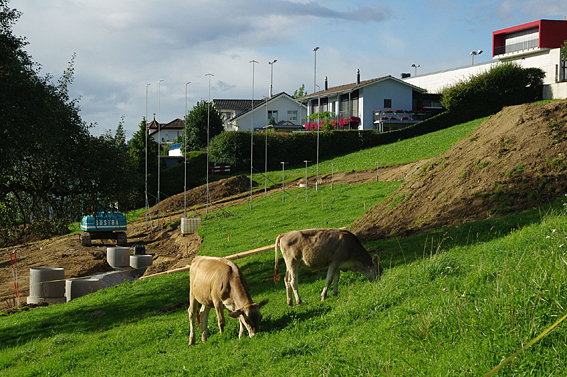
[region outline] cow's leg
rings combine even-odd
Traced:
[[[321,301],[324,301],[327,295],[327,292],[328,288],[331,284],[335,278],[335,275],[338,271],[338,266],[330,265],[328,269],[325,286],[322,292],[321,297]],[[336,288],[337,290],[337,294],[338,292],[338,288]],[[338,276],[337,279],[338,281]]]
[[[224,330],[225,325],[224,308],[224,304],[220,301],[214,303],[215,310],[217,315],[218,324],[219,328],[219,332],[222,333]]]
[[[198,305],[196,300],[194,296],[190,294],[189,302],[190,304],[188,311],[190,326],[189,345],[194,345],[195,343],[196,336],[195,335],[195,317],[198,309]]]
[[[301,305],[303,303],[299,295],[298,290],[298,265],[293,265],[293,261],[288,264],[286,260],[286,273],[285,278],[286,288],[287,302],[290,307],[293,306],[293,301],[292,294],[294,294],[297,305]]]
[[[200,311],[201,321],[202,337],[201,335],[202,342],[206,342],[208,338],[208,330],[207,328],[208,318],[211,307],[210,307],[203,305]]]
[[[336,296],[338,295],[338,283],[340,275],[340,270],[341,269],[337,268],[335,274],[334,273],[334,278],[333,282],[334,284],[333,295]]]
[[[239,318],[240,325],[239,334],[239,340],[244,334],[245,328],[244,323],[242,318]]]

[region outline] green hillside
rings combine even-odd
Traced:
[[[266,298],[271,301],[262,309],[261,332],[253,338],[238,339],[238,321],[228,318],[225,332],[219,335],[214,310],[209,319],[210,338],[207,343],[188,347],[188,272],[160,276],[105,289],[65,304],[18,312],[0,317],[0,376],[99,376],[200,375],[223,376],[336,376],[376,375],[437,376],[482,376],[563,317],[567,305],[566,278],[567,223],[563,200],[552,205],[500,218],[440,229],[412,237],[365,243],[370,252],[379,252],[385,269],[381,281],[369,283],[362,274],[341,273],[338,296],[319,302],[325,274],[300,270],[299,289],[306,304],[291,308],[287,307],[283,282],[276,286],[273,281],[274,255],[272,251],[237,260],[249,283],[253,299],[258,302]],[[341,185],[310,190],[307,202],[304,189],[291,190],[285,205],[278,194],[256,200],[252,212],[246,204],[217,212],[198,231],[204,242],[200,253],[207,255],[227,255],[272,243],[278,233],[297,228],[347,226],[398,187],[399,182],[380,182],[360,185]],[[408,140],[335,160],[335,166],[345,163],[341,170],[373,168],[376,160],[396,164],[439,155],[477,127],[473,123],[417,138],[423,147],[402,147]],[[565,326],[560,326],[503,368],[499,375],[563,375],[567,359]],[[451,132],[461,135],[443,144],[440,136]],[[423,152],[429,146],[437,148],[435,152]],[[280,256],[280,272],[286,269]],[[299,167],[295,175],[305,174]]]

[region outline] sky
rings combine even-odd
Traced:
[[[46,0],[11,0],[9,6],[23,13],[13,29],[15,35],[26,37],[28,44],[25,49],[40,66],[40,75],[52,74],[56,83],[74,57],[74,81],[70,87],[70,96],[79,100],[81,118],[90,126],[91,135],[98,136],[109,130],[114,134],[121,120],[128,140],[137,131],[144,116],[165,123],[184,116],[198,101],[212,99],[261,99],[268,95],[271,81],[274,94],[285,92],[291,95],[303,84],[308,93],[314,93],[314,81],[323,88],[325,76],[331,87],[355,82],[357,68],[364,80],[390,75],[399,78],[402,73],[411,73],[420,75],[468,65],[472,62],[470,51],[484,50],[482,54],[475,56],[475,64],[492,61],[491,47],[493,31],[541,19],[561,20],[567,13],[564,0],[430,0],[401,0],[394,2],[358,0],[237,0]]]

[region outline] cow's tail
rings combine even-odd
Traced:
[[[277,236],[275,243],[275,260],[274,277],[274,281],[276,285],[277,285],[280,280],[280,276],[278,270],[278,251],[280,240],[280,239],[282,236],[282,234],[281,234]]]

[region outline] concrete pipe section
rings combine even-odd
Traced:
[[[110,266],[114,268],[126,268],[130,266],[130,247],[107,247],[107,261]]]
[[[153,264],[153,255],[130,255],[130,266],[133,270],[133,274],[138,277],[143,275],[149,266]]]
[[[50,304],[66,302],[65,291],[65,281],[64,268],[30,268],[30,295],[27,299],[27,304],[36,304],[42,302],[46,302]]]
[[[92,278],[83,278],[85,279],[80,279],[66,280],[65,287],[65,294],[67,302],[90,293],[97,292],[100,288],[100,280]]]

